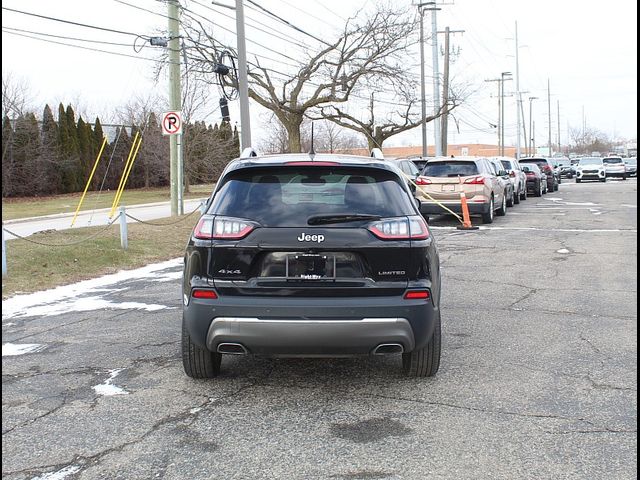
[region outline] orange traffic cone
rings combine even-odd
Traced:
[[[463,221],[462,225],[458,226],[457,229],[464,230],[475,230],[480,228],[476,226],[472,226],[466,197],[465,193],[462,191],[460,193],[462,213],[463,215]]]

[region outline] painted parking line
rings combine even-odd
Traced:
[[[622,232],[637,233],[637,229],[573,229],[551,228],[525,227],[497,227],[479,226],[479,230],[508,231],[531,231],[552,232],[585,233],[618,233]],[[428,226],[432,230],[457,230],[457,226]]]

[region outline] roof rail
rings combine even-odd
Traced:
[[[384,155],[380,148],[372,148],[370,156],[373,158],[384,160]]]
[[[252,157],[257,157],[258,155],[256,151],[251,147],[246,147],[242,152],[239,158],[244,159]]]

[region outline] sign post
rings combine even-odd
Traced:
[[[171,111],[163,113],[161,123],[163,135],[175,136],[175,140],[177,152],[177,166],[176,179],[171,181],[176,183],[175,188],[177,205],[176,212],[179,216],[184,213],[183,202],[183,172],[182,139],[182,118],[181,111]],[[172,194],[174,191],[174,187],[172,184]],[[172,202],[172,211],[174,205]],[[173,203],[173,195],[172,200]]]

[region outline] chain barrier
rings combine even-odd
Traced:
[[[127,213],[124,214],[129,218],[137,222],[148,225],[161,227],[162,226],[169,226],[177,224],[184,221],[193,215],[196,211],[200,210],[201,206],[199,204],[193,211],[179,219],[175,221],[167,223],[158,223],[146,221],[142,220]]]
[[[428,194],[421,186],[416,183],[412,177],[403,172],[403,174],[405,177],[415,188],[420,189],[420,192],[442,208],[457,218],[458,221],[462,224],[464,224],[462,217]]]
[[[27,242],[43,246],[60,247],[77,245],[92,239],[96,237],[105,231],[117,221],[119,217],[115,217],[111,222],[106,225],[102,229],[87,237],[80,240],[68,243],[60,244],[40,242],[32,239],[28,237],[20,235],[11,231],[4,227],[3,226],[3,230],[9,234],[19,239],[27,241]]]

